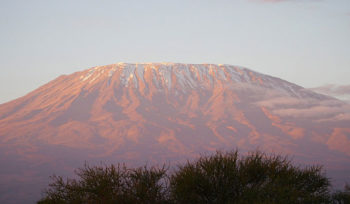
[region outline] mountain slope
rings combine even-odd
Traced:
[[[330,172],[336,172],[339,179],[350,179],[348,174],[339,172],[350,169],[350,109],[348,104],[330,97],[312,92],[294,84],[244,68],[228,65],[197,64],[157,63],[131,64],[119,63],[111,65],[97,67],[58,78],[23,97],[0,106],[0,154],[0,162],[8,165],[7,169],[0,172],[0,179],[9,182],[31,178],[23,183],[46,181],[43,177],[56,172],[66,172],[85,161],[100,161],[113,162],[124,161],[135,164],[156,163],[167,161],[180,161],[197,156],[201,153],[224,149],[229,150],[237,147],[242,150],[252,150],[258,147],[266,151],[293,155],[298,162],[324,164]],[[18,168],[23,162],[28,164]]]

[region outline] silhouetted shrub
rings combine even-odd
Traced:
[[[335,204],[349,204],[350,202],[350,187],[347,183],[344,188],[344,191],[339,191],[335,192],[332,196],[332,200],[333,200]]]
[[[136,168],[128,168],[124,165],[92,166],[87,165],[76,171],[77,179],[64,179],[59,176],[53,176],[45,195],[38,203],[156,203],[178,203],[182,204],[197,203],[273,203],[347,203],[349,198],[349,186],[342,192],[338,192],[332,195],[329,191],[330,183],[319,166],[314,166],[302,168],[291,164],[287,158],[276,155],[269,156],[260,152],[255,152],[241,157],[237,151],[225,153],[218,152],[211,156],[203,156],[196,160],[178,167],[171,175],[167,175],[167,168],[146,167]]]
[[[144,167],[133,169],[129,169],[118,164],[117,166],[112,165],[108,166],[93,166],[85,165],[84,168],[79,169],[75,172],[79,179],[69,179],[65,180],[59,176],[53,176],[48,189],[46,189],[44,198],[38,202],[42,204],[47,203],[156,203],[165,203],[168,199],[166,169],[153,167],[150,168]]]
[[[329,193],[328,189],[329,185],[329,181],[322,172],[320,167],[316,167],[300,168],[292,165],[290,161],[283,157],[279,156],[268,156],[260,152],[256,152],[244,157],[239,157],[238,152],[223,153],[217,152],[214,156],[202,157],[194,162],[190,162],[180,167],[178,171],[171,176],[171,190],[173,198],[177,203],[320,203],[328,201]]]

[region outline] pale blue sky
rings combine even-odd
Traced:
[[[328,84],[350,84],[350,0],[282,0],[274,2],[266,0],[151,0],[99,1],[83,0],[79,1],[65,0],[56,1],[44,0],[18,1],[14,0],[0,1],[0,104],[26,94],[62,74],[68,74],[95,66],[123,62],[171,62],[194,63],[219,63],[245,66],[259,72],[282,78],[305,87],[313,87]]]

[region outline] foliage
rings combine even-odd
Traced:
[[[344,191],[331,194],[329,190],[330,184],[321,167],[315,166],[302,168],[294,165],[285,157],[274,155],[270,156],[260,152],[254,152],[244,156],[240,156],[237,151],[225,153],[218,152],[210,156],[203,156],[196,160],[180,166],[169,175],[166,167],[159,168],[155,167],[128,168],[124,165],[94,166],[86,165],[76,171],[77,179],[64,179],[59,176],[53,176],[45,195],[38,203],[145,203],[149,204],[174,203],[223,203],[307,203],[329,203],[342,204],[349,203],[350,187],[346,186]]]
[[[38,202],[42,204],[47,203],[129,203],[166,203],[167,199],[167,186],[166,167],[158,168],[154,167],[148,168],[146,166],[134,169],[129,169],[124,166],[119,165],[101,166],[90,166],[85,164],[84,168],[79,169],[75,172],[79,179],[68,179],[65,181],[61,176],[53,176],[48,189],[46,189],[44,198]]]
[[[223,153],[217,152],[214,156],[202,157],[194,162],[189,162],[180,168],[175,174],[171,176],[171,190],[173,198],[179,203],[317,203],[326,202],[329,194],[328,189],[329,185],[329,181],[323,174],[320,167],[315,167],[301,168],[293,166],[290,161],[283,157],[279,156],[268,156],[259,152],[252,153],[245,157],[239,157],[238,152]]]
[[[344,188],[344,191],[339,191],[335,192],[332,196],[332,200],[333,200],[335,204],[349,204],[350,202],[350,187],[347,183]]]

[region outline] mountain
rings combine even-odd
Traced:
[[[63,75],[23,97],[7,103],[0,105],[0,203],[10,202],[15,198],[20,202],[37,200],[40,196],[40,191],[47,185],[48,177],[54,173],[61,175],[69,175],[86,161],[90,163],[103,162],[126,162],[131,165],[158,164],[164,162],[175,164],[196,157],[201,153],[208,153],[218,150],[231,150],[237,148],[244,152],[257,149],[272,153],[289,154],[298,164],[319,164],[325,166],[329,176],[339,185],[350,179],[350,105],[334,98],[313,92],[302,87],[277,78],[258,73],[249,69],[230,65],[162,63],[147,63],[137,64],[120,63],[96,67],[69,75]]]

